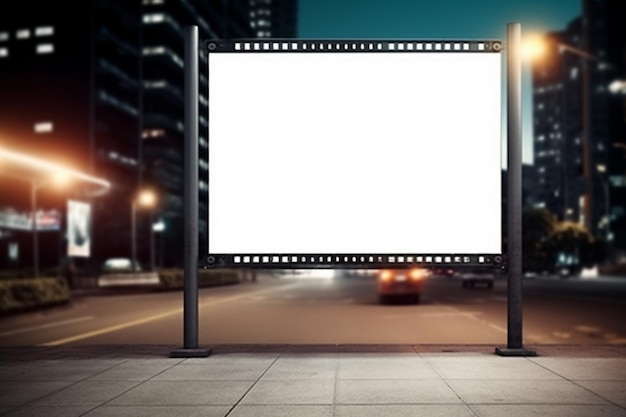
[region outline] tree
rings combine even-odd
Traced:
[[[603,257],[604,247],[603,243],[595,238],[588,230],[581,225],[577,223],[569,221],[557,222],[555,227],[546,240],[544,245],[547,252],[551,254],[557,266],[564,263],[564,266],[570,266],[578,272],[582,268],[589,268],[601,261]]]
[[[545,248],[546,241],[556,228],[557,224],[555,216],[548,210],[544,208],[525,208],[522,213],[522,260],[524,269],[528,271],[542,271],[551,269],[553,262],[549,252]]]

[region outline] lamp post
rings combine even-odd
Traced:
[[[591,99],[590,95],[591,91],[589,61],[599,62],[608,67],[615,67],[614,65],[601,59],[585,50],[559,41],[553,41],[559,50],[571,53],[581,58],[582,98],[582,144],[583,182],[582,205],[582,216],[584,225],[587,230],[593,231],[593,212],[592,183],[594,175],[592,171],[591,156]],[[532,58],[542,55],[545,49],[546,41],[539,41],[536,37],[526,45],[527,55]],[[616,80],[609,86],[609,90],[614,94],[626,91],[622,80]],[[586,33],[584,37],[586,40]]]
[[[37,212],[38,208],[37,199],[37,192],[51,182],[57,185],[64,185],[67,180],[67,175],[60,173],[54,173],[51,180],[47,181],[39,181],[35,179],[31,179],[30,183],[31,185],[31,206],[32,220],[31,225],[33,248],[33,274],[36,279],[39,275],[39,253],[38,230],[37,222],[38,218]]]
[[[165,222],[161,219],[157,220],[159,221],[152,223],[152,247],[151,245],[152,250],[152,254],[154,254],[156,249],[155,248],[155,233],[159,233],[159,267],[163,267],[163,234],[165,230]]]
[[[37,215],[37,192],[43,185],[35,180],[31,180],[31,217],[32,215],[31,224],[32,235],[33,251],[33,274],[36,279],[39,274],[39,261],[38,244]]]
[[[135,270],[135,262],[137,258],[136,213],[138,205],[151,208],[156,204],[156,196],[151,190],[142,190],[136,197],[132,199],[131,206],[131,263],[133,271]],[[151,237],[150,241],[151,257],[151,270],[154,270],[154,233],[151,226]]]

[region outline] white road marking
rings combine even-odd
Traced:
[[[82,317],[56,322],[33,326],[0,333],[0,337],[4,337],[36,331],[41,330],[57,327],[84,321],[90,320],[94,318],[94,316],[85,316]]]
[[[457,308],[442,304],[435,303],[449,310],[453,311],[458,314],[463,316],[481,323],[493,329],[506,334],[508,329],[499,326],[477,317],[477,313],[469,312],[465,312]]]
[[[118,325],[111,326],[65,338],[52,341],[40,344],[39,346],[57,346],[81,340],[90,338],[135,326],[157,320],[183,312],[183,307],[172,310],[151,316],[146,317],[132,321],[118,324]],[[199,309],[212,304],[216,304],[235,300],[244,299],[251,295],[246,293],[230,297],[222,298],[204,302],[199,304]],[[296,283],[274,288],[258,291],[252,294],[260,294],[281,291],[289,289],[300,284]]]

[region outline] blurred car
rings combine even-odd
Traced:
[[[454,270],[455,269],[442,267],[443,268],[436,268],[432,269],[432,275],[437,276],[450,277],[456,275]]]
[[[421,268],[412,268],[410,269],[385,269],[378,271],[377,280],[377,290],[380,303],[384,303],[391,298],[396,298],[400,297],[407,298],[414,303],[419,303],[424,282],[430,273],[427,269]]]
[[[133,261],[129,258],[109,258],[103,263],[102,268],[102,273],[110,273],[133,272],[137,272],[142,270],[141,266],[137,260]]]
[[[495,275],[492,273],[470,273],[461,275],[462,288],[474,288],[477,286],[484,286],[488,289],[492,289],[494,285]]]

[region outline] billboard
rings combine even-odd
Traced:
[[[501,41],[339,40],[260,40],[238,41],[214,40],[207,42],[209,73],[208,249],[207,262],[211,266],[298,267],[384,267],[423,263],[471,264],[499,262],[502,256],[501,196]]]
[[[56,210],[37,210],[33,216],[33,212],[19,212],[14,209],[9,207],[0,208],[0,228],[28,231],[33,230],[33,218],[36,219],[35,225],[37,231],[59,231],[61,228],[61,213]]]
[[[83,202],[69,200],[67,211],[67,239],[68,243],[67,252],[68,256],[79,257],[89,257],[91,246],[91,205]]]

